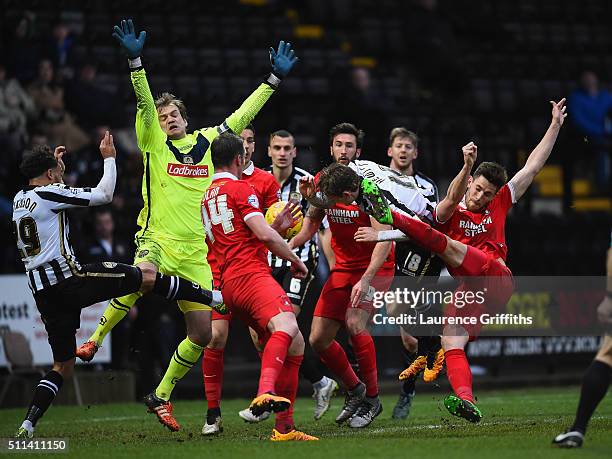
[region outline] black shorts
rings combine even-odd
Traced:
[[[54,361],[59,362],[65,362],[75,357],[76,343],[75,333],[80,326],[80,319],[81,309],[96,303],[135,292],[140,288],[142,277],[141,271],[134,266],[108,262],[84,265],[79,274],[68,278],[59,283],[35,293],[34,298],[46,330],[48,334],[48,340],[52,350]]]
[[[280,284],[293,304],[298,306],[301,308],[307,295],[308,289],[314,277],[314,273],[317,264],[314,260],[310,260],[304,263],[308,269],[308,274],[306,278],[302,279],[294,278],[289,267],[285,266],[272,269],[272,275],[276,281]]]
[[[430,277],[425,282],[430,283],[438,278],[444,265],[440,258],[423,248],[410,242],[400,242],[396,244],[395,253],[395,275],[399,277],[414,277],[415,284],[419,284],[425,277]]]

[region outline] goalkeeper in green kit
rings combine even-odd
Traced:
[[[250,123],[297,61],[290,44],[281,41],[277,50],[270,49],[272,71],[238,109],[217,126],[199,129],[187,134],[186,105],[172,94],[166,93],[154,100],[149,87],[141,58],[146,35],[144,31],[137,35],[132,20],[122,20],[120,26],[115,26],[113,34],[127,55],[137,101],[136,130],[138,145],[143,154],[144,170],[142,189],[144,204],[138,218],[140,229],[135,238],[136,252],[134,263],[143,271],[161,272],[166,275],[180,276],[207,289],[212,289],[212,274],[206,258],[208,251],[202,226],[200,205],[204,192],[210,185],[214,171],[210,151],[211,142],[221,133],[231,131],[238,134]],[[173,431],[178,431],[180,427],[173,415],[173,409],[169,399],[174,386],[198,360],[211,337],[211,306],[180,300],[178,305],[185,317],[187,336],[178,346],[163,378],[155,391],[145,397],[144,401],[150,412],[154,412],[161,423]],[[103,315],[95,332],[77,351],[77,356],[85,361],[90,361],[108,333],[127,313],[141,295],[136,293],[112,300]],[[223,308],[220,292],[214,292],[216,296],[212,306]]]

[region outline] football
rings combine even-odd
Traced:
[[[285,201],[280,201],[273,204],[267,211],[265,217],[267,223],[271,225],[275,219],[288,203]],[[303,214],[300,214],[299,219],[295,222],[293,226],[288,229],[284,237],[288,240],[292,239],[301,230],[303,222]]]

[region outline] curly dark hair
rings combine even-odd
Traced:
[[[327,196],[342,196],[345,191],[352,192],[358,191],[362,179],[349,167],[339,163],[335,163],[322,170],[319,176],[318,185],[320,191]]]
[[[47,145],[36,145],[31,149],[24,152],[19,168],[22,174],[29,180],[39,176],[49,169],[52,169],[58,166],[58,163],[51,148]]]

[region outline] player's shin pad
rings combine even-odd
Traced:
[[[125,317],[131,308],[142,295],[139,291],[119,298],[112,299],[100,319],[96,329],[89,339],[89,341],[93,341],[99,346],[101,346],[103,341],[106,336],[117,324],[121,320]]]
[[[161,399],[168,401],[176,383],[183,378],[191,368],[196,363],[203,351],[203,347],[195,344],[187,336],[179,345],[172,357],[167,370],[162,380],[155,391],[155,395]]]

